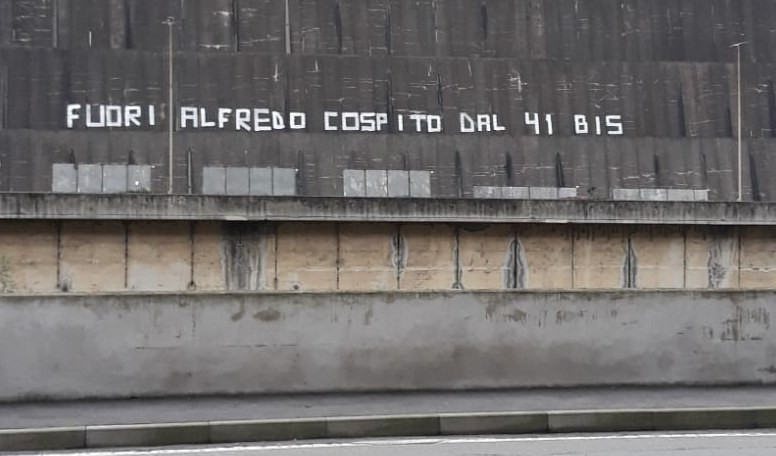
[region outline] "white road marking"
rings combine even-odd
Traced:
[[[202,448],[194,448],[144,449],[101,451],[103,450],[59,453],[49,453],[70,456],[139,456],[189,454],[207,454],[227,451],[232,452],[265,451],[315,449],[346,448],[380,446],[458,444],[501,443],[540,442],[627,440],[674,439],[748,437],[776,437],[776,432],[738,432],[736,433],[705,433],[639,434],[583,435],[559,436],[511,437],[447,438],[416,438],[381,440],[359,440],[351,442],[275,444],[268,442],[258,444],[227,446],[210,446]]]

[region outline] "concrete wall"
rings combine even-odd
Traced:
[[[0,293],[18,293],[150,291],[318,291],[559,289],[754,289],[776,287],[776,227],[571,225],[533,224],[406,224],[223,222],[0,221]]]
[[[528,387],[633,384],[646,385],[685,384],[776,383],[776,329],[769,323],[775,292],[666,291],[660,292],[591,292],[391,293],[164,294],[3,296],[0,304],[0,400],[197,394]]]

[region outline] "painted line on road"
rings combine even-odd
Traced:
[[[274,445],[270,443],[246,445],[218,446],[209,446],[202,448],[172,448],[160,449],[156,448],[123,450],[119,449],[107,451],[101,450],[75,452],[71,451],[56,453],[46,453],[51,456],[59,455],[74,456],[139,456],[189,454],[207,454],[227,451],[231,452],[266,451],[312,449],[353,448],[380,446],[458,444],[544,442],[631,440],[715,438],[746,437],[776,437],[776,431],[770,432],[705,433],[619,434],[597,435],[515,437],[450,438],[427,438],[372,440],[360,440],[349,442],[281,444]]]

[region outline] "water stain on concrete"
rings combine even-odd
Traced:
[[[283,316],[278,310],[270,308],[270,309],[263,310],[258,312],[253,315],[253,318],[265,322],[270,322],[279,320]]]

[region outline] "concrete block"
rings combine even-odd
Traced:
[[[249,169],[246,167],[226,167],[226,195],[250,195],[250,190]]]
[[[206,195],[222,195],[226,194],[226,168],[222,167],[204,167],[202,176],[202,193]]]
[[[126,257],[126,235],[124,223],[117,222],[67,221],[62,223],[60,235],[60,275],[59,280],[62,291],[85,292],[89,293],[122,291],[126,289],[125,278]]]
[[[129,192],[144,193],[151,192],[151,175],[152,167],[149,165],[129,165],[127,168],[127,191]]]
[[[191,272],[191,252],[190,226],[188,222],[132,222],[128,224],[127,267],[127,282],[129,290],[138,291],[177,291],[186,290],[192,281]]]
[[[334,224],[315,223],[307,224],[289,224],[280,224],[277,229],[277,290],[305,291],[318,290],[337,290],[337,273],[338,243],[337,228]]]
[[[654,411],[655,430],[703,430],[722,429],[726,430],[737,429],[752,429],[758,427],[758,414],[756,410],[748,409],[711,409],[707,410]]]
[[[88,448],[133,446],[151,446],[197,444],[209,443],[209,425],[205,422],[199,423],[142,424],[130,425],[95,425],[86,427],[86,444]]]
[[[686,243],[685,252],[685,288],[697,289],[712,288],[737,288],[739,284],[739,239],[737,227],[713,226],[686,227],[685,232]]]
[[[694,191],[693,189],[694,197],[694,201],[701,202],[708,201],[709,199],[709,190],[707,189],[695,189]]]
[[[250,168],[249,172],[250,190],[250,195],[261,196],[265,196],[272,195],[272,168]]]
[[[327,418],[327,438],[350,438],[373,437],[414,436],[435,436],[440,434],[439,416],[416,416],[406,415],[408,416],[353,418]]]
[[[78,193],[101,193],[103,188],[102,183],[102,165],[98,164],[82,164],[77,166],[77,172],[78,178],[77,189]]]
[[[49,222],[5,222],[0,225],[0,293],[21,292],[53,292],[57,290],[58,279],[57,272],[58,268],[57,261],[57,227],[55,223]]]
[[[388,190],[387,171],[383,170],[366,170],[365,174],[366,190],[366,197],[388,197]]]
[[[761,227],[739,227],[740,233],[740,268],[739,275],[741,288],[771,288],[776,287],[776,227],[769,226]]]
[[[558,188],[552,187],[529,187],[529,195],[530,199],[552,199],[550,200],[558,199]]]
[[[323,439],[327,437],[327,423],[325,419],[291,419],[272,421],[266,420],[242,421],[210,422],[210,443],[219,443],[252,442],[269,441],[281,441],[311,439]]]
[[[409,174],[410,188],[410,197],[427,198],[431,197],[431,171],[410,170]]]
[[[501,194],[502,198],[507,199],[529,199],[529,192],[528,187],[501,187]]]
[[[396,264],[401,253],[397,251],[396,238],[398,234],[398,226],[390,224],[341,224],[339,228],[339,290],[359,290],[367,291],[378,290],[395,290],[398,286],[398,265]]]
[[[569,187],[558,188],[558,198],[561,199],[572,199],[577,197],[578,193],[577,188]]]
[[[516,288],[537,289],[570,289],[573,285],[573,247],[572,228],[567,226],[527,225],[522,225],[517,228],[518,238],[518,243],[516,247],[516,269],[515,274]]]
[[[637,201],[641,199],[641,193],[639,189],[628,189],[616,188],[612,190],[612,200],[631,201]]]
[[[409,178],[409,172],[402,170],[387,170],[388,188],[388,197],[410,197]]]
[[[690,189],[680,189],[669,188],[667,191],[667,201],[695,201],[695,194],[694,190]]]
[[[194,237],[192,245],[193,251],[192,260],[193,286],[198,291],[219,291],[226,290],[223,255],[224,251],[224,245],[222,237],[222,230],[223,222],[194,221],[193,232]]]
[[[464,289],[468,290],[487,289],[503,289],[511,287],[514,258],[512,247],[515,241],[515,232],[512,225],[493,225],[483,229],[459,229],[458,252],[461,275],[461,283]]]
[[[575,226],[574,231],[573,262],[574,266],[574,273],[573,284],[575,288],[607,288],[612,289],[623,288],[627,284],[626,269],[626,233],[624,228],[619,226]]]
[[[104,165],[102,168],[102,193],[125,193],[127,190],[127,165]]]
[[[400,261],[400,273],[399,288],[403,290],[443,290],[452,289],[457,282],[455,258],[455,230],[447,225],[430,225],[414,224],[412,225],[402,225],[400,230],[403,241],[402,257]]]
[[[532,412],[520,413],[507,412],[503,413],[463,414],[440,414],[440,434],[445,435],[475,435],[498,434],[545,433],[549,430],[547,413]]]
[[[480,199],[498,199],[502,198],[502,187],[486,186],[473,186],[473,197]]]
[[[273,180],[273,195],[278,196],[291,196],[296,195],[296,170],[292,168],[272,168]]]
[[[365,170],[353,170],[347,169],[343,171],[343,195],[346,197],[366,197],[366,174]]]
[[[640,189],[640,200],[647,201],[668,201],[668,193],[667,189]]]
[[[0,429],[0,451],[33,451],[79,449],[86,447],[86,432],[85,427],[81,426],[75,427],[60,427],[29,429]]]
[[[631,230],[630,236],[631,244],[635,257],[635,287],[640,288],[684,288],[684,274],[680,272],[685,268],[685,228],[645,226],[634,226]]]
[[[52,192],[61,193],[77,193],[77,172],[74,164],[57,163],[52,165]]]
[[[570,412],[549,412],[548,417],[549,432],[567,433],[578,432],[611,432],[634,431],[651,431],[655,429],[654,417],[651,411],[574,411]]]

